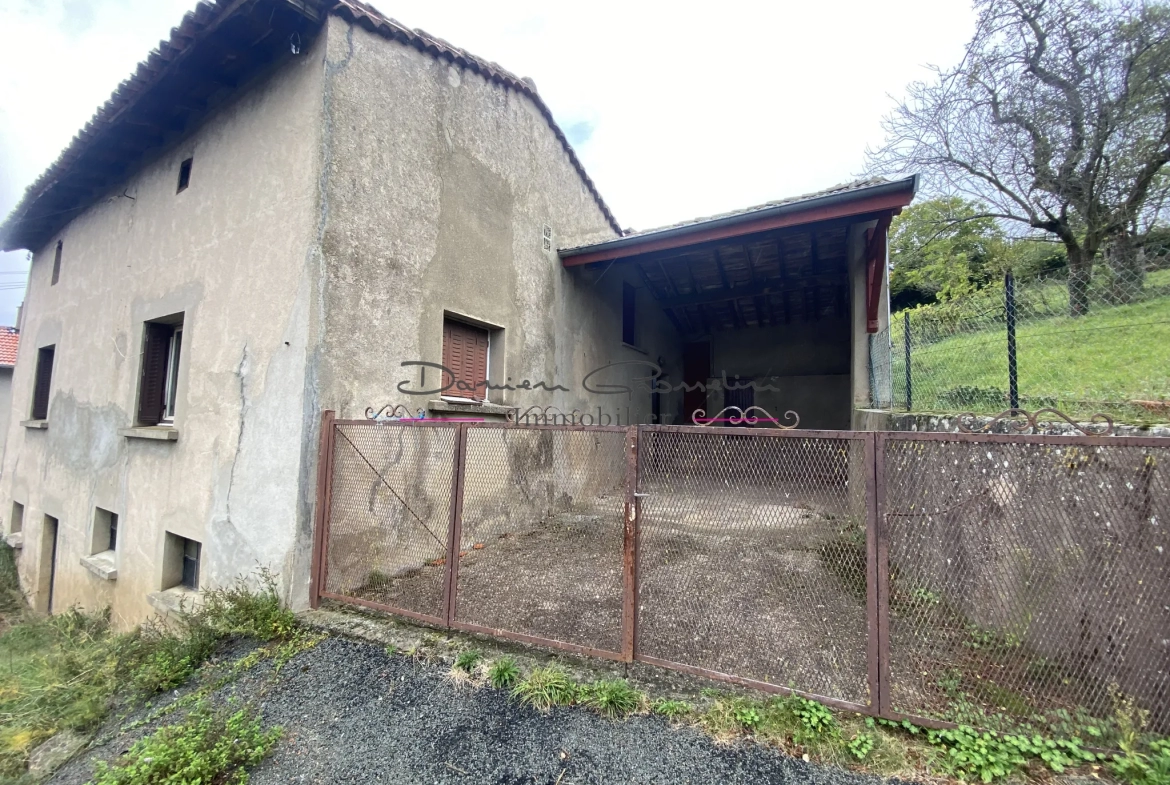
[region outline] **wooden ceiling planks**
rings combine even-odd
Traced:
[[[631,259],[649,293],[662,307],[675,326],[684,334],[699,335],[718,331],[848,317],[849,289],[847,274],[847,224],[834,225],[803,227],[803,231],[789,230],[747,240],[741,238],[689,248],[643,255]]]

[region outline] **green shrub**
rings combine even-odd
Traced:
[[[528,705],[544,712],[556,705],[569,705],[576,702],[580,694],[580,689],[563,670],[553,664],[547,667],[534,669],[527,678],[517,684],[513,690],[513,695],[520,700],[522,704]]]
[[[279,727],[264,731],[258,717],[251,710],[212,709],[205,703],[199,703],[181,722],[164,727],[135,743],[128,752],[112,764],[100,760],[95,767],[94,785],[187,785],[193,783],[247,783],[246,767],[254,766],[269,753],[281,735]]]
[[[644,701],[644,697],[641,693],[634,689],[623,679],[597,681],[587,688],[585,702],[606,716],[612,718],[623,717],[637,711]]]
[[[519,669],[514,659],[510,657],[501,657],[493,662],[488,670],[488,679],[492,686],[499,689],[507,689],[516,684],[520,674]]]
[[[454,667],[467,673],[471,673],[482,658],[482,653],[472,648],[461,652],[457,655],[454,663]]]

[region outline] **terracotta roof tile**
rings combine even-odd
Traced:
[[[682,221],[645,230],[628,230],[624,236],[633,237],[665,231],[751,213],[785,205],[790,205],[838,194],[859,190],[892,182],[880,177],[874,177],[839,184],[823,190],[784,198],[726,212]]]
[[[13,367],[16,363],[19,344],[19,332],[13,327],[0,327],[0,367]]]

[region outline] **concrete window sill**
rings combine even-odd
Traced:
[[[191,590],[181,586],[177,586],[165,590],[148,594],[147,599],[150,605],[157,611],[165,616],[173,615],[185,616],[202,604],[203,596],[201,592]]]
[[[106,551],[80,558],[80,562],[89,571],[102,580],[113,581],[117,580],[117,565],[115,552],[111,550]]]
[[[14,532],[6,535],[5,538],[7,545],[15,550],[22,549],[23,545],[23,532]]]
[[[47,419],[31,419],[20,422],[21,426],[30,429],[47,430],[49,424]]]
[[[486,419],[505,419],[511,413],[517,411],[516,407],[508,406],[487,402],[466,402],[437,399],[428,401],[427,408],[429,412],[446,416],[452,416],[484,417]]]
[[[134,438],[151,440],[172,441],[177,441],[179,437],[179,431],[173,427],[167,426],[142,426],[138,427],[122,428],[118,430],[118,435],[128,438]]]

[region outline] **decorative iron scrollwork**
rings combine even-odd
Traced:
[[[387,404],[376,410],[372,407],[367,407],[365,411],[365,417],[370,420],[424,419],[425,415],[425,411],[420,408],[416,413],[412,413],[406,406],[400,404],[396,405],[391,404]]]
[[[799,417],[795,412],[790,410],[785,412],[784,421],[792,420],[792,424],[783,424],[764,409],[757,406],[750,406],[745,409],[733,406],[727,406],[711,417],[707,419],[705,409],[696,409],[692,415],[692,421],[696,426],[706,427],[718,423],[725,423],[729,425],[756,425],[762,423],[783,430],[797,429],[799,423]]]
[[[1007,433],[1014,434],[1040,433],[1042,428],[1041,422],[1053,423],[1062,420],[1083,434],[1093,436],[1108,436],[1114,434],[1114,424],[1110,417],[1102,413],[1092,415],[1088,423],[1078,423],[1061,411],[1049,407],[1032,412],[1022,409],[1009,409],[993,417],[977,429],[971,426],[979,417],[971,412],[959,414],[957,418],[958,430],[963,433],[990,433],[997,422],[1007,422]],[[1042,419],[1042,415],[1053,415]]]

